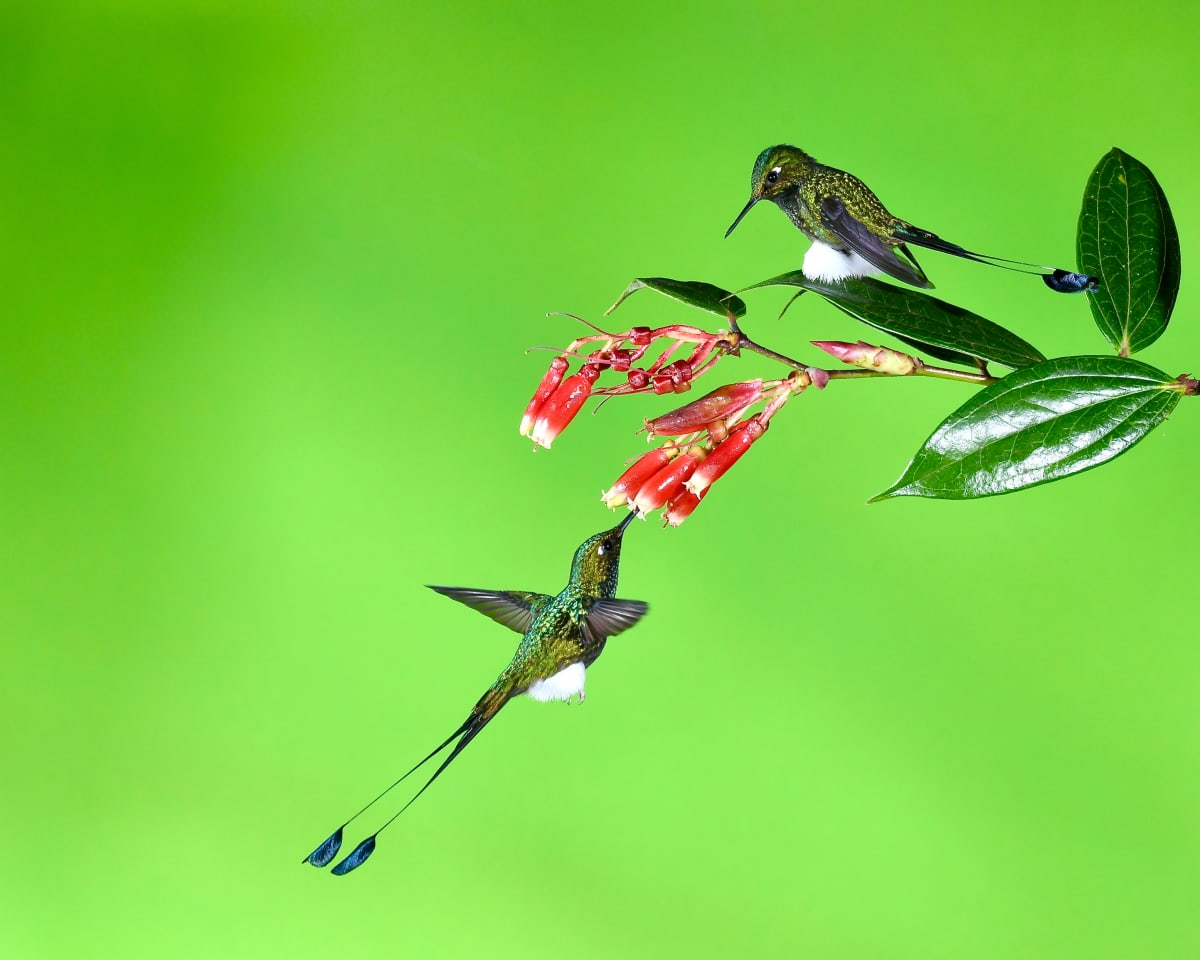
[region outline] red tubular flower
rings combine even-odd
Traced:
[[[646,428],[651,435],[680,436],[704,429],[711,423],[737,417],[749,406],[762,397],[762,379],[750,381],[727,384],[684,406],[654,419],[645,421]]]
[[[695,446],[663,467],[648,479],[639,489],[633,500],[633,506],[644,515],[661,507],[681,491],[684,483],[706,456],[706,452],[702,446]]]
[[[547,399],[557,387],[561,384],[569,365],[565,357],[559,356],[554,359],[526,408],[520,427],[520,436],[531,436],[534,427],[535,419]]]
[[[608,491],[602,494],[602,499],[606,506],[613,508],[630,502],[647,480],[668,464],[682,452],[676,444],[670,443],[645,454],[623,473]]]
[[[530,436],[535,443],[549,449],[553,441],[566,427],[577,414],[591,394],[592,388],[600,373],[600,367],[586,363],[580,371],[564,380],[543,404],[536,417]]]
[[[697,495],[685,489],[669,502],[663,516],[666,524],[674,527],[679,525],[688,518],[703,498],[703,495]]]
[[[686,490],[700,497],[704,495],[710,485],[722,476],[741,458],[754,442],[765,433],[767,426],[756,418],[752,418],[734,427],[724,441],[717,445],[704,462],[693,472],[684,485]]]

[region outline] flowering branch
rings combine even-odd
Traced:
[[[649,436],[671,438],[638,458],[601,497],[609,508],[627,505],[644,515],[660,508],[668,526],[684,522],[721,478],[765,435],[774,417],[792,397],[831,381],[886,377],[930,377],[982,388],[938,426],[895,484],[874,499],[905,495],[961,499],[1010,492],[1077,473],[1117,457],[1164,420],[1181,397],[1196,395],[1200,383],[1186,375],[1173,378],[1128,356],[1164,333],[1179,281],[1178,237],[1164,195],[1148,169],[1120,151],[1112,151],[1094,170],[1086,191],[1078,242],[1080,268],[1101,278],[1100,288],[1087,294],[1098,326],[1119,355],[1046,358],[1037,348],[998,324],[927,294],[870,279],[821,282],[791,272],[746,289],[780,284],[798,288],[792,302],[807,292],[930,358],[867,341],[814,340],[814,346],[849,366],[831,369],[803,362],[753,341],[738,324],[747,307],[738,296],[709,283],[655,278],[635,280],[607,313],[643,287],[715,316],[726,325],[714,331],[682,323],[595,333],[575,340],[553,359],[521,418],[521,434],[548,449],[592,396],[683,393],[727,359],[751,351],[788,369],[785,377],[727,382],[698,399],[643,422]],[[1009,368],[1010,374],[993,375],[991,364]],[[1128,230],[1132,214],[1138,216],[1138,233]]]

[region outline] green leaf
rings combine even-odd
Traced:
[[[643,288],[651,289],[675,300],[700,309],[727,320],[739,318],[745,315],[746,309],[744,302],[729,291],[703,281],[682,281],[665,278],[640,278],[634,280],[606,312],[606,316],[611,313],[631,294]]]
[[[955,305],[923,293],[868,278],[829,283],[812,280],[796,271],[754,285],[748,289],[770,285],[791,285],[815,292],[846,313],[874,328],[892,334],[905,342],[942,360],[974,367],[980,361],[993,362],[1012,368],[1025,367],[1045,360],[1040,351],[1013,333],[989,320]]]
[[[916,496],[960,500],[1006,493],[1069,476],[1107,462],[1131,447],[1168,416],[1188,387],[1140,361],[1108,356],[1082,356],[1053,359],[1015,372],[982,390],[947,418],[919,450],[901,477],[872,501],[898,496]]]
[[[1078,225],[1077,252],[1080,269],[1099,278],[1099,288],[1087,294],[1097,326],[1121,356],[1128,356],[1152,344],[1165,330],[1178,293],[1181,266],[1178,234],[1166,197],[1149,168],[1115,147],[1099,161],[1088,180]]]

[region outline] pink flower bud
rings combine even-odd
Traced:
[[[706,452],[701,446],[695,446],[663,467],[648,479],[639,489],[633,501],[634,507],[644,515],[661,507],[679,493],[683,489],[683,484],[705,457]]]
[[[561,384],[569,365],[566,358],[559,356],[554,359],[526,408],[520,427],[520,436],[530,436],[534,426],[536,416],[552,392]]]
[[[710,485],[725,474],[766,431],[767,425],[752,417],[731,430],[728,437],[717,446],[702,464],[691,475],[684,485],[686,490],[698,496],[703,496]]]
[[[685,489],[672,499],[663,514],[664,520],[667,525],[675,527],[679,525],[688,518],[703,498],[703,495],[697,495]]]
[[[679,436],[705,429],[712,421],[720,421],[739,416],[747,407],[762,397],[762,379],[751,381],[727,384],[684,406],[654,419],[645,421],[646,428],[651,435]]]
[[[613,508],[630,502],[631,498],[635,496],[646,481],[669,463],[682,452],[676,444],[670,443],[645,454],[623,473],[608,491],[601,495],[606,506]]]
[[[600,367],[587,363],[579,372],[565,379],[545,402],[537,416],[530,437],[535,443],[549,449],[553,441],[566,427],[577,414],[591,394],[592,388],[600,373]]]
[[[911,375],[917,368],[918,362],[913,357],[896,350],[870,344],[861,340],[854,344],[840,341],[813,341],[814,345],[846,363],[867,369],[875,369],[888,374],[898,376]]]

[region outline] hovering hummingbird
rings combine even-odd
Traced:
[[[820,163],[795,146],[776,145],[761,152],[753,169],[751,197],[725,234],[727,238],[753,206],[763,199],[772,200],[813,243],[803,260],[802,271],[807,278],[827,282],[882,273],[914,286],[928,289],[933,287],[906,244],[910,244],[1018,272],[1039,274],[1050,289],[1067,294],[1096,288],[1099,280],[1089,275],[972,252],[892,215],[862,181],[847,172]]]
[[[523,635],[511,662],[477,702],[464,722],[441,744],[341,826],[302,861],[324,868],[340,850],[344,828],[453,742],[453,747],[429,779],[402,808],[331,869],[339,877],[362,865],[375,849],[377,836],[402,814],[431,784],[512,698],[522,693],[540,701],[584,699],[585,670],[599,657],[608,638],[634,625],[648,610],[646,602],[615,599],[623,532],[637,512],[633,510],[618,526],[590,537],[575,552],[567,585],[556,597],[525,591],[495,591],[431,585],[433,590],[465,604]]]

